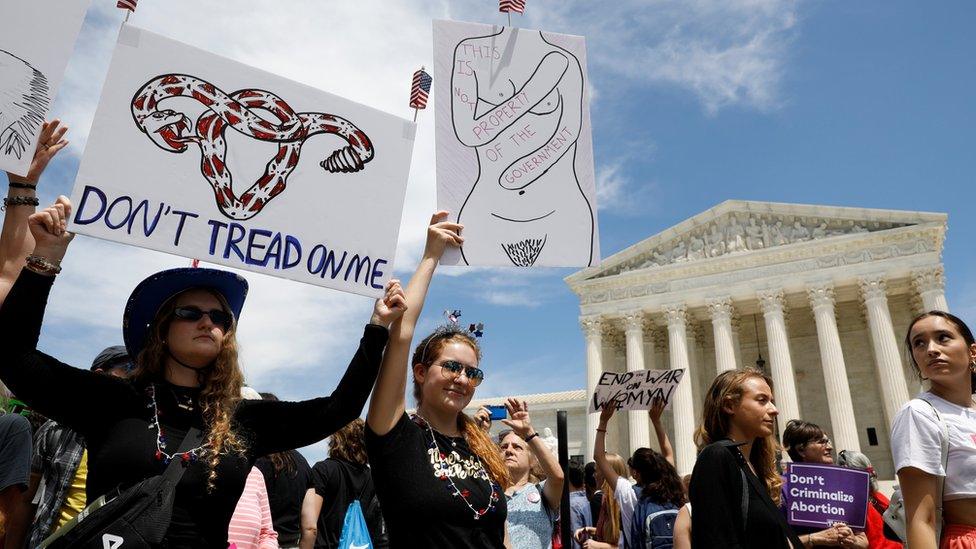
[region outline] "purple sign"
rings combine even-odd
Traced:
[[[826,528],[837,522],[842,522],[855,529],[864,529],[869,497],[869,472],[830,465],[791,463],[787,465],[786,484],[786,505],[788,522],[793,525],[820,527]]]

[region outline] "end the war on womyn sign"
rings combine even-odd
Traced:
[[[614,404],[618,410],[649,410],[657,399],[662,399],[670,406],[671,396],[684,376],[685,369],[674,369],[672,370],[639,370],[621,373],[613,372],[602,372],[596,390],[590,399],[589,413],[598,412],[610,403]]]
[[[391,276],[416,127],[412,122],[125,24],[121,31],[72,194],[71,231],[229,266],[376,297]]]

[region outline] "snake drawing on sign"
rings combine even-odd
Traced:
[[[260,213],[269,202],[285,190],[287,178],[297,165],[304,142],[316,134],[335,134],[348,143],[320,163],[321,167],[331,173],[359,172],[374,157],[374,149],[368,136],[349,121],[335,115],[315,112],[296,113],[285,100],[270,92],[257,89],[244,89],[228,94],[206,81],[189,75],[167,74],[151,79],[136,92],[131,103],[132,116],[137,126],[161,149],[175,153],[183,153],[191,142],[199,146],[201,153],[201,172],[212,187],[218,208],[224,216],[236,220],[247,220]],[[231,171],[226,163],[227,144],[224,134],[228,127],[260,141],[278,143],[278,152],[268,162],[263,175],[238,197],[234,191]],[[196,100],[206,108],[195,121],[191,121],[184,113],[160,107],[160,103],[169,98],[180,96]],[[266,111],[277,119],[276,123],[259,116],[257,110]]]
[[[460,252],[466,264],[531,266],[548,254],[565,264],[592,265],[594,256],[594,214],[576,173],[576,152],[583,121],[584,77],[579,59],[569,51],[550,42],[541,32],[504,28],[492,35],[462,39],[455,48],[451,77],[451,117],[456,137],[464,146],[475,149],[478,165],[477,177],[458,214],[458,222],[464,225],[465,242]]]
[[[8,51],[0,50],[0,154],[21,158],[44,121],[50,101],[50,93],[47,77],[26,61]]]

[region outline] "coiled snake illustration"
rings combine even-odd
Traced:
[[[285,189],[288,176],[298,164],[302,146],[307,139],[317,134],[333,134],[345,139],[348,145],[337,150],[319,164],[330,173],[361,171],[374,155],[373,146],[367,135],[346,119],[326,113],[296,113],[284,100],[273,93],[257,89],[243,89],[227,94],[207,81],[189,75],[165,74],[150,80],[137,91],[131,103],[132,116],[136,124],[158,147],[173,153],[183,153],[191,142],[197,144],[201,151],[201,172],[213,189],[218,208],[226,217],[237,220],[247,220],[261,212],[264,206]],[[227,145],[224,134],[228,126],[257,140],[278,143],[278,153],[267,162],[265,173],[238,198],[232,187],[232,175],[226,164]],[[175,110],[158,108],[161,101],[178,96],[192,98],[207,107],[194,123],[184,114]],[[278,119],[277,123],[264,119],[256,113],[257,109],[265,110]]]

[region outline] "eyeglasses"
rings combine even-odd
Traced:
[[[831,444],[831,440],[827,437],[824,437],[820,439],[815,441],[812,441],[809,443],[814,444],[818,444],[822,446],[826,446]]]
[[[215,325],[221,326],[225,331],[229,329],[232,323],[233,319],[232,315],[219,309],[213,309],[208,311],[204,311],[196,307],[176,307],[174,310],[174,316],[182,320],[193,321],[198,321],[205,315],[209,316],[210,321]]]
[[[479,368],[467,366],[457,361],[450,360],[439,363],[443,376],[457,380],[463,372],[471,386],[476,387],[480,385],[484,379],[484,372]]]

